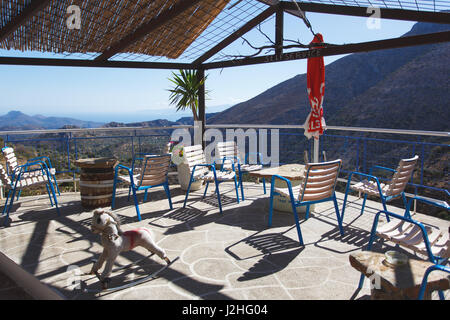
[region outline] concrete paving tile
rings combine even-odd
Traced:
[[[229,257],[224,250],[223,243],[219,242],[208,242],[200,241],[197,243],[187,247],[183,252],[180,257],[182,261],[189,264],[193,264],[198,260],[206,257],[211,258],[219,258],[228,259]]]
[[[229,259],[217,258],[202,258],[194,262],[191,266],[191,270],[193,274],[201,279],[205,279],[211,281],[226,282],[226,276],[234,271],[236,267]]]
[[[119,189],[119,205],[116,211],[123,223],[123,230],[130,230],[137,227],[148,227],[157,243],[164,248],[170,258],[181,257],[156,279],[123,292],[98,296],[74,290],[73,286],[80,283],[84,286],[99,287],[96,277],[75,274],[89,272],[92,265],[92,258],[97,258],[103,249],[100,243],[100,236],[89,231],[92,212],[81,207],[79,193],[67,193],[59,197],[62,215],[58,217],[50,206],[46,197],[22,197],[18,204],[18,209],[12,216],[13,222],[8,228],[0,228],[0,250],[40,279],[71,299],[253,299],[333,299],[368,298],[369,286],[353,297],[360,274],[348,264],[348,255],[361,249],[367,245],[374,216],[380,206],[380,202],[368,200],[365,214],[359,215],[361,200],[349,204],[346,210],[344,223],[345,235],[340,236],[332,203],[320,204],[307,222],[300,214],[301,225],[305,246],[299,246],[297,234],[292,214],[275,212],[272,229],[267,227],[268,211],[268,195],[263,195],[262,185],[245,184],[246,201],[235,204],[234,189],[225,183],[223,191],[224,215],[220,214],[212,191],[203,202],[199,191],[190,196],[186,210],[181,207],[185,197],[175,185],[173,189],[174,210],[169,211],[167,201],[157,189],[149,202],[140,205],[143,221],[137,221],[135,208],[132,202],[126,203],[127,189]],[[113,273],[113,281],[118,285],[146,276],[165,264],[159,257],[153,257],[127,269]],[[147,250],[139,247],[119,255],[115,266],[122,266],[147,256]],[[447,230],[450,222],[417,214],[418,218]],[[383,250],[393,247],[387,242],[380,242],[374,249]],[[393,212],[403,213],[404,209],[392,207]],[[338,201],[341,209],[343,195],[338,193]]]
[[[311,287],[320,285],[324,283],[329,279],[330,271],[328,268],[322,267],[296,267],[294,268],[289,268],[280,270],[277,274],[277,278],[280,280],[284,287],[289,289]]]

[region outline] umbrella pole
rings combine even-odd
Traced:
[[[313,161],[314,163],[318,163],[320,161],[319,158],[319,139],[315,139],[314,137],[314,144]]]

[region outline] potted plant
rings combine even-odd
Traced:
[[[200,88],[205,84],[206,76],[202,79],[197,70],[179,70],[179,74],[172,72],[173,77],[168,79],[174,84],[174,88],[168,89],[170,93],[169,100],[170,104],[175,105],[177,111],[190,109],[192,113],[194,122],[199,120],[199,112],[198,108],[199,102],[199,96]],[[189,166],[185,163],[182,163],[178,165],[177,164],[178,178],[180,185],[183,190],[187,190],[188,184],[189,184],[190,174]],[[201,188],[203,180],[202,182],[201,180],[191,184],[191,190],[197,190]]]

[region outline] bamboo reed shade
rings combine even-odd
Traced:
[[[45,8],[22,24],[19,28],[0,43],[0,48],[27,51],[34,51],[58,53],[102,53],[128,35],[133,33],[142,24],[150,22],[178,2],[180,0],[51,0]],[[189,46],[208,26],[224,8],[230,0],[203,0],[159,27],[140,40],[127,47],[123,52],[167,57],[173,59],[179,57]],[[0,10],[0,29],[20,14],[26,6],[30,4],[31,0],[2,0]],[[81,10],[81,30],[69,30],[66,25],[66,21],[69,16],[66,9],[73,4],[78,5]]]

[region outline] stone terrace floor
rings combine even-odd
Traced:
[[[356,290],[360,274],[349,265],[349,253],[359,251],[368,244],[369,237],[374,215],[381,207],[381,202],[368,201],[364,215],[359,214],[362,200],[351,196],[344,218],[345,235],[340,237],[332,202],[319,204],[306,222],[301,214],[301,225],[305,246],[299,246],[293,218],[290,213],[274,212],[272,229],[267,227],[269,196],[263,194],[262,184],[245,183],[246,201],[236,204],[233,184],[223,183],[221,187],[223,208],[223,216],[219,212],[216,198],[210,187],[207,198],[202,199],[202,190],[191,193],[187,207],[183,209],[184,192],[176,185],[171,187],[174,209],[170,210],[163,189],[156,189],[149,192],[149,200],[140,206],[142,221],[138,222],[133,202],[127,202],[127,190],[123,189],[119,191],[115,212],[121,217],[123,231],[138,227],[148,227],[159,245],[165,249],[169,258],[180,258],[156,279],[122,291],[99,295],[82,292],[76,286],[98,289],[100,285],[95,277],[76,274],[90,271],[93,259],[98,257],[102,249],[99,236],[90,232],[91,213],[82,209],[79,193],[65,193],[60,196],[61,217],[56,216],[56,210],[50,207],[48,196],[24,197],[15,204],[9,227],[0,229],[0,251],[69,299],[237,299],[241,300],[306,299],[368,299],[370,292],[369,281],[365,280],[365,287],[360,292]],[[145,276],[159,269],[165,263],[155,256],[121,272],[113,273],[111,286],[116,286]],[[137,248],[132,251],[124,253],[116,261],[117,266],[124,265],[148,255],[144,248]],[[418,214],[415,218],[447,230],[450,222]],[[391,249],[390,244],[378,241],[373,250],[380,251]],[[6,296],[15,289],[7,287],[0,288],[1,296]],[[405,210],[388,205],[389,210],[402,214]],[[341,210],[344,195],[338,192],[338,201]]]

